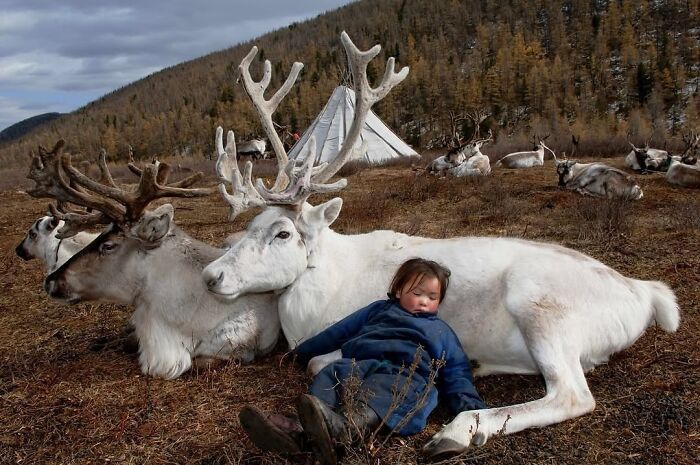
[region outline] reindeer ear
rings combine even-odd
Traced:
[[[343,199],[337,197],[314,207],[303,208],[299,218],[301,220],[300,229],[300,233],[308,235],[313,235],[322,228],[329,226],[335,221],[338,216],[343,205]]]
[[[342,207],[342,198],[334,198],[329,201],[303,211],[302,216],[303,221],[308,225],[313,224],[319,228],[330,226],[337,218]]]
[[[154,210],[144,213],[137,223],[130,228],[130,234],[144,241],[151,242],[156,242],[161,240],[169,232],[172,222],[174,214],[174,210],[172,204],[165,204]]]
[[[57,218],[53,216],[50,216],[50,219],[48,223],[47,224],[48,229],[51,230],[55,229],[58,225],[60,220]]]

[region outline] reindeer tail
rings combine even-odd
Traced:
[[[679,326],[680,318],[680,313],[674,292],[664,283],[657,281],[645,281],[646,286],[651,295],[651,303],[653,310],[654,319],[659,326],[666,332],[675,332]]]

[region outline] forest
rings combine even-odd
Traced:
[[[527,146],[532,133],[551,134],[549,141],[558,151],[570,151],[572,135],[580,139],[579,155],[612,156],[629,150],[627,140],[680,150],[683,131],[700,130],[700,0],[526,0],[522,1],[396,0],[362,0],[301,23],[295,23],[249,42],[162,70],[110,93],[84,107],[42,125],[21,138],[0,144],[0,157],[6,166],[22,166],[38,144],[51,145],[59,138],[64,138],[70,151],[92,157],[104,147],[112,160],[127,159],[130,145],[137,160],[171,155],[208,157],[212,153],[215,126],[233,129],[240,140],[262,134],[257,116],[237,78],[237,65],[253,44],[259,46],[258,60],[251,68],[256,79],[262,75],[263,60],[271,60],[273,72],[271,90],[281,86],[295,60],[305,64],[298,82],[274,115],[276,123],[287,131],[303,131],[320,111],[336,85],[346,82],[347,68],[338,36],[345,29],[361,49],[382,44],[381,58],[396,57],[397,66],[410,66],[410,76],[374,109],[377,114],[415,149],[436,148],[451,137],[451,117],[478,110],[489,114],[481,130],[492,129],[497,140],[492,150]],[[456,128],[467,139],[473,129],[464,124]],[[379,78],[376,64],[367,71],[371,78]]]

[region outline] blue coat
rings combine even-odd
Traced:
[[[402,435],[416,434],[425,427],[428,415],[436,407],[439,395],[453,415],[462,411],[487,408],[474,387],[470,362],[453,330],[434,314],[412,314],[402,308],[396,298],[375,302],[343,319],[297,347],[295,351],[299,362],[305,364],[313,357],[341,349],[343,358],[328,365],[315,377],[309,392],[337,409],[342,399],[342,385],[352,373],[362,380],[362,390],[367,396],[366,402],[385,422],[388,427]],[[434,385],[429,385],[429,375],[435,368],[434,361],[444,359],[446,364],[438,369]],[[411,377],[408,368],[417,361],[415,373]],[[392,407],[392,400],[401,397],[401,403]],[[395,396],[397,390],[404,394]]]

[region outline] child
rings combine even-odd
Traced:
[[[466,410],[482,409],[486,406],[475,390],[469,361],[456,335],[448,325],[437,317],[437,309],[447,290],[450,271],[435,262],[422,259],[411,259],[401,265],[391,282],[389,299],[375,302],[340,321],[295,348],[297,360],[305,365],[313,357],[341,349],[343,358],[333,361],[314,377],[308,393],[299,397],[297,405],[300,423],[280,415],[266,415],[248,405],[240,413],[241,424],[255,443],[263,449],[291,453],[300,451],[299,438],[303,432],[317,458],[323,465],[336,463],[336,445],[350,444],[358,433],[364,437],[382,424],[401,435],[416,434],[425,427],[428,415],[437,405],[438,393],[453,414]],[[352,376],[360,378],[362,391],[369,394],[362,404],[346,416],[336,413],[341,404],[343,384]],[[444,365],[438,368],[434,387],[429,380],[431,371],[436,371],[435,360],[444,360]],[[413,363],[416,370],[409,370]]]

